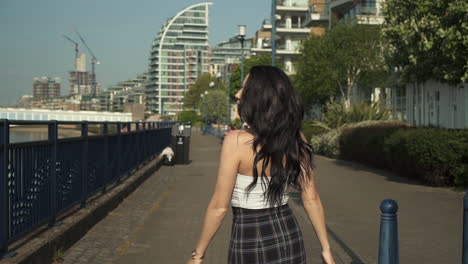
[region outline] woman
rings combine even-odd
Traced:
[[[228,263],[236,264],[275,263],[306,264],[306,254],[301,231],[293,214],[287,203],[287,188],[292,187],[301,191],[301,197],[308,216],[315,230],[322,247],[322,257],[325,263],[334,264],[326,231],[324,212],[319,195],[316,190],[314,177],[312,148],[306,141],[301,132],[301,125],[304,113],[303,106],[287,75],[278,68],[269,66],[255,66],[250,71],[244,83],[244,87],[236,94],[239,114],[248,126],[246,130],[235,130],[227,135],[223,144],[215,189],[208,207],[199,241],[188,263],[203,263],[203,257],[210,242],[220,225],[230,206],[232,206],[233,220],[231,238],[228,256]]]

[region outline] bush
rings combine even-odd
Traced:
[[[232,122],[234,129],[241,129],[242,125],[242,121],[238,118],[237,118]]]
[[[356,123],[343,125],[341,128],[334,129],[327,133],[318,136],[312,137],[311,142],[315,152],[318,154],[323,155],[330,157],[337,157],[341,155],[340,142],[343,132],[350,133],[349,131],[352,131],[357,128],[364,128],[376,126],[409,126],[405,123],[400,121],[385,120],[379,121],[373,120],[369,120]],[[354,137],[351,138],[354,140]]]
[[[178,114],[177,119],[177,120],[185,123],[187,122],[191,122],[192,124],[198,121],[199,121],[199,117],[195,111],[182,111]]]
[[[386,153],[388,165],[398,172],[411,177],[419,178],[429,185],[440,186],[456,185],[463,186],[467,186],[468,182],[468,131],[457,131],[445,129],[423,128],[414,128],[412,129],[405,129],[397,131],[384,141],[385,147],[384,152]]]
[[[347,108],[344,103],[338,103],[332,100],[326,104],[326,112],[322,116],[323,122],[314,121],[314,125],[330,129],[334,129],[339,128],[345,125],[350,125],[364,121],[372,121],[370,120],[378,121],[391,120],[391,113],[388,109],[383,109],[378,102],[372,103],[370,104],[366,102],[356,103],[352,104]]]
[[[447,186],[451,185],[468,186],[468,130],[453,130],[433,128],[412,128],[402,123],[389,123],[363,127],[344,128],[339,138],[339,153],[342,158],[356,161],[373,166],[394,170],[401,175],[421,180],[427,184],[435,186]]]
[[[324,128],[320,127],[314,125],[314,121],[310,120],[308,120],[303,122],[302,131],[307,140],[310,141],[313,136],[316,136],[324,133],[328,131]]]
[[[339,129],[335,129],[323,134],[317,136],[313,136],[310,142],[312,146],[315,153],[318,154],[334,158],[339,156],[338,144],[338,140],[340,132],[340,130]]]
[[[383,150],[384,148],[384,140],[387,138],[400,128],[409,127],[409,124],[398,121],[388,121],[384,122],[362,122],[352,126],[344,127],[339,139],[338,145],[340,156],[345,159],[357,161],[377,167],[385,168],[387,165]]]

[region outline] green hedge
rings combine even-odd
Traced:
[[[386,161],[383,150],[384,148],[384,140],[400,128],[408,127],[407,123],[395,122],[380,122],[364,125],[366,126],[352,126],[343,128],[342,132],[338,140],[338,144],[339,152],[341,157],[350,160],[354,160],[377,167],[386,167]]]
[[[334,158],[340,156],[340,151],[339,142],[341,138],[341,134],[345,131],[352,130],[358,128],[363,128],[379,126],[388,127],[405,127],[409,126],[407,123],[399,121],[391,120],[368,120],[355,123],[346,124],[339,128],[331,130],[326,133],[314,136],[312,136],[310,142],[313,147],[314,151],[318,154],[323,155]],[[359,145],[361,143],[355,142]],[[350,143],[354,143],[354,140]]]
[[[435,186],[468,186],[468,130],[453,130],[434,128],[408,128],[393,126],[374,126],[372,127],[362,127],[344,130],[339,139],[339,150],[341,158],[358,161],[373,166],[394,170],[401,175],[422,180],[424,183]]]

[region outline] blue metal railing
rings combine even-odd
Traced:
[[[0,119],[0,257],[8,252],[9,245],[47,223],[51,226],[57,225],[56,218],[67,210],[77,205],[85,206],[88,198],[99,192],[106,192],[106,187],[115,182],[119,183],[123,177],[152,159],[170,144],[172,122],[145,122],[131,123],[95,122],[23,121]],[[10,125],[35,125],[48,127],[48,139],[37,141],[14,143],[9,143]],[[73,125],[81,127],[81,137],[58,138],[59,125]],[[101,131],[95,135],[88,135],[89,125],[97,126]],[[109,133],[111,124],[114,128],[113,133]]]

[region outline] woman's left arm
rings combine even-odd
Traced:
[[[201,234],[199,240],[195,249],[197,253],[195,257],[198,258],[204,256],[206,249],[220,226],[230,206],[230,202],[233,190],[236,180],[239,163],[239,157],[237,143],[237,133],[231,133],[225,136],[222,148],[220,159],[220,163],[215,188],[210,202],[207,208]],[[188,263],[202,263],[193,261]]]

